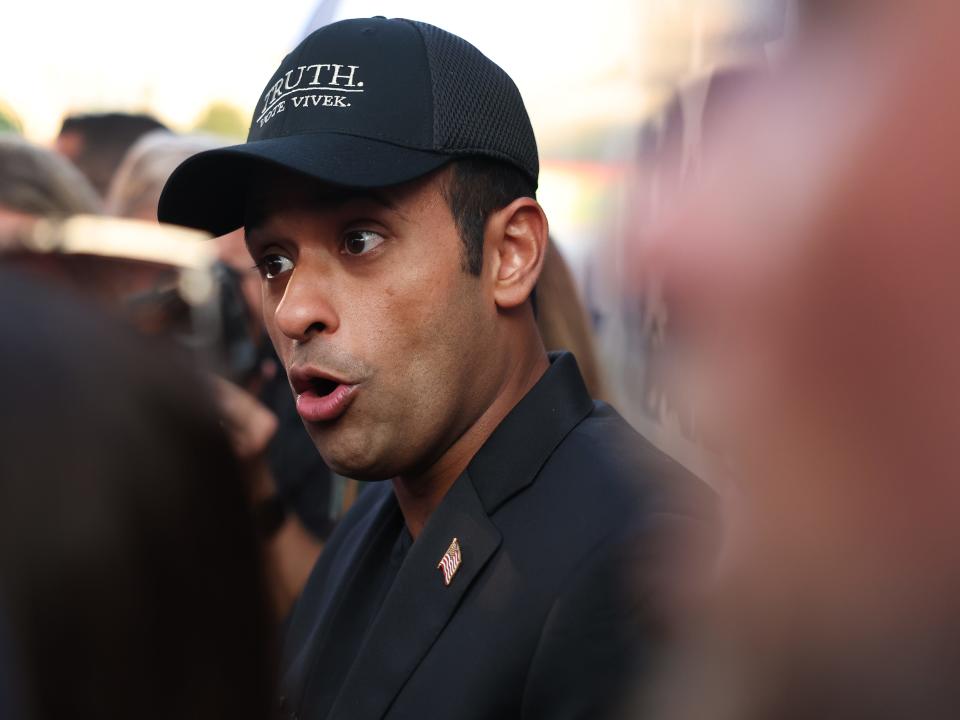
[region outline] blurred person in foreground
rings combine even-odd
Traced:
[[[279,708],[289,718],[601,718],[615,706],[631,669],[655,659],[663,647],[665,593],[657,573],[668,546],[701,510],[702,488],[628,426],[611,407],[591,401],[572,355],[547,357],[529,301],[547,250],[548,221],[535,198],[539,164],[532,129],[517,88],[506,74],[466,41],[425,23],[375,18],[337,22],[310,34],[273,75],[257,105],[247,144],[192,157],[173,174],[161,198],[160,220],[208,229],[217,236],[244,225],[248,246],[261,272],[265,324],[287,371],[303,422],[329,467],[346,476],[373,482],[334,533],[295,609],[285,648]]]
[[[15,680],[17,676],[15,660],[11,655],[12,650],[7,618],[4,612],[0,607],[0,717],[7,718],[11,720],[24,720],[24,714],[20,706],[19,693],[19,682]]]
[[[167,340],[182,339],[193,346],[207,344],[217,333],[195,332],[193,310],[177,296],[178,270],[170,264],[145,262],[107,254],[66,254],[58,252],[34,252],[26,248],[9,246],[12,240],[21,245],[24,237],[32,233],[38,220],[62,221],[72,216],[97,213],[100,207],[95,194],[79,172],[66,160],[54,152],[11,136],[0,138],[0,235],[3,262],[12,270],[28,271],[99,302],[103,311],[124,317],[145,334],[165,336]],[[320,550],[320,543],[287,515],[277,497],[274,477],[264,461],[272,443],[276,444],[277,418],[264,406],[228,381],[213,382],[222,418],[246,471],[238,481],[248,480],[263,534],[274,540],[265,546],[276,613],[285,618]],[[182,142],[164,130],[143,139],[146,148],[121,167],[119,182],[114,182],[107,205],[116,212],[128,212],[133,219],[155,218],[156,204],[163,182],[177,163],[202,148],[216,147],[214,139],[189,137]],[[130,244],[158,241],[154,235],[144,236],[140,227],[123,228]],[[307,456],[325,471],[307,437],[305,449],[301,447],[299,457]],[[195,358],[212,368],[215,364],[198,353]],[[152,213],[143,209],[152,202]]]
[[[0,597],[9,685],[24,718],[125,718],[224,717],[262,720],[270,716],[273,650],[268,601],[262,579],[256,534],[239,466],[211,408],[203,383],[180,361],[61,289],[28,282],[0,269],[0,331],[8,349],[0,355],[0,391],[4,399],[0,420]]]
[[[166,129],[162,123],[149,115],[115,112],[74,115],[65,118],[55,144],[55,149],[74,164],[88,180],[100,197],[106,196],[112,178],[130,147],[142,136],[152,131]]]
[[[279,613],[285,617],[304,585],[337,516],[334,481],[301,423],[284,374],[263,326],[259,276],[246,249],[242,228],[215,239],[220,262],[215,269],[219,287],[220,331],[217,372],[228,381],[216,383],[222,403],[233,409],[229,414],[242,426],[244,416],[251,417],[270,412],[272,435],[249,445],[248,459],[260,465],[264,489],[261,505],[265,514],[265,530],[271,539],[266,548]],[[112,215],[155,222],[162,189],[173,170],[189,156],[224,145],[217,137],[201,135],[178,135],[165,131],[154,131],[140,138],[127,154],[113,178],[105,202],[105,211]]]
[[[852,4],[843,22],[812,28],[772,84],[758,85],[729,107],[704,167],[703,186],[685,202],[682,217],[647,256],[663,263],[675,330],[691,364],[684,383],[697,379],[701,429],[729,460],[735,515],[715,616],[721,661],[706,669],[719,693],[689,694],[689,672],[675,699],[686,693],[686,718],[956,718],[960,713],[960,521],[960,330],[960,204],[956,196],[960,181],[960,88],[946,69],[957,67],[960,6],[951,0],[928,0],[920,3]]]

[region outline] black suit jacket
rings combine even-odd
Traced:
[[[617,704],[628,678],[636,678],[637,665],[652,657],[661,642],[653,561],[660,551],[661,527],[693,513],[685,473],[630,428],[612,408],[590,400],[572,355],[553,356],[551,368],[494,432],[451,489],[408,552],[370,626],[332,649],[349,667],[327,717],[339,720],[374,720],[380,718],[601,718]],[[397,528],[400,515],[390,484],[383,482],[365,492],[329,541],[294,611],[288,631],[281,682],[282,708],[289,717],[318,718],[314,699],[327,679],[316,668],[317,653],[329,639],[330,628],[351,613],[351,593],[361,592],[365,574],[382,561],[383,528]],[[455,536],[462,548],[462,564],[447,587],[437,565]]]

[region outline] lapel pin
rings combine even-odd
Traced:
[[[462,560],[461,549],[457,538],[453,538],[449,546],[437,566],[442,573],[445,587],[450,585],[461,564]]]

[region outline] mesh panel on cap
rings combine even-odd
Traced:
[[[536,184],[539,166],[536,144],[531,125],[518,89],[509,76],[468,42],[439,28],[417,21],[409,21],[419,30],[424,40],[432,77],[434,104],[434,142],[436,149],[455,153],[487,155],[509,161],[523,169]]]

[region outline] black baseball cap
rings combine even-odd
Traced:
[[[245,144],[202,152],[186,160],[173,173],[163,189],[158,212],[160,221],[203,229],[219,236],[243,226],[247,186],[252,175],[268,166],[279,166],[337,186],[363,188],[385,187],[415,179],[459,157],[480,156],[498,159],[516,166],[537,186],[539,166],[534,134],[519,91],[508,75],[472,45],[451,33],[419,21],[380,18],[345,20],[317,29],[283,60],[260,96]]]

